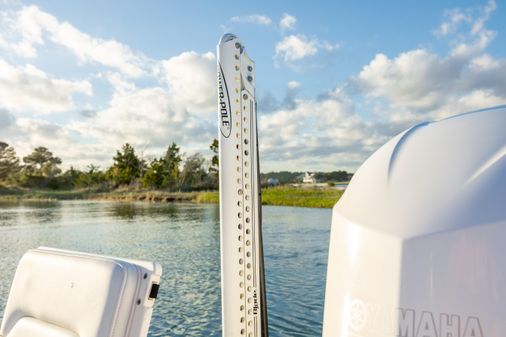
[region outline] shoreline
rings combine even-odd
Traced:
[[[10,189],[4,188],[0,190],[0,202],[39,201],[37,202],[67,200],[89,200],[122,201],[163,202],[167,203],[174,202],[188,202],[199,203],[218,204],[219,200],[218,191],[178,192],[172,192],[153,190],[117,190],[104,192],[84,190],[56,191],[46,190],[32,190]],[[285,206],[319,208],[332,208],[344,191],[335,188],[327,187],[292,187],[284,186],[282,187],[274,187],[262,189],[262,205]]]

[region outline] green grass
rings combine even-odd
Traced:
[[[324,208],[332,208],[339,199],[343,193],[343,191],[331,188],[316,188],[282,187],[274,187],[272,188],[267,188],[262,190],[262,204],[267,205],[277,205],[301,207]]]
[[[339,199],[344,191],[331,188],[315,188],[293,187],[275,187],[273,188],[264,188],[262,191],[262,205],[289,206],[302,207],[323,208],[332,208]],[[217,191],[213,191],[211,192],[198,192],[194,201],[201,203],[219,203],[219,195]]]
[[[219,202],[219,195],[218,191],[210,191],[208,192],[198,192],[195,201],[199,203],[209,203],[218,204]]]
[[[121,189],[107,192],[97,192],[86,190],[71,190],[63,191],[41,190],[34,190],[15,188],[9,188],[0,186],[0,201],[46,201],[87,199],[100,200],[127,201],[168,202],[176,202],[219,203],[219,195],[217,191],[192,192],[175,192],[144,190]],[[267,205],[324,208],[332,208],[342,195],[343,191],[328,187],[285,187],[280,187],[266,188],[262,189],[262,204]]]

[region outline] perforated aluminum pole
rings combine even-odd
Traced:
[[[261,195],[259,179],[259,167],[257,133],[255,85],[255,65],[248,56],[241,41],[234,34],[225,34],[220,40],[217,49],[219,131],[220,177],[220,201],[222,309],[223,337],[245,336],[250,337],[268,337],[261,218]]]

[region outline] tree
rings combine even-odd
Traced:
[[[170,190],[174,190],[177,186],[180,176],[180,164],[182,160],[180,153],[180,148],[173,142],[167,149],[164,157],[160,160],[163,167],[162,173],[163,177],[163,181],[162,186],[166,187]]]
[[[60,187],[62,186],[65,188],[73,188],[77,186],[77,181],[81,178],[84,173],[77,169],[76,169],[72,166],[62,174],[60,178],[60,183],[61,181]]]
[[[19,171],[19,160],[15,152],[14,148],[10,146],[6,143],[0,141],[0,181],[4,181]]]
[[[211,159],[211,165],[209,169],[210,172],[213,172],[218,173],[219,169],[219,158],[218,154],[219,150],[219,143],[217,139],[213,139],[213,140],[210,146],[211,151],[215,154],[213,156]]]
[[[145,174],[144,175],[142,180],[145,187],[155,188],[157,189],[162,187],[164,180],[164,163],[163,159],[158,159],[154,158],[151,162]]]
[[[211,159],[211,164],[209,168],[209,174],[212,182],[213,188],[217,189],[218,188],[219,180],[219,154],[218,156],[219,148],[219,143],[217,139],[213,139],[213,141],[210,146],[211,150],[214,154]]]
[[[104,172],[100,170],[100,167],[92,164],[89,164],[84,172],[79,172],[79,174],[75,180],[75,187],[83,187],[88,188],[99,185],[105,183],[106,180]]]
[[[199,152],[187,158],[185,162],[181,175],[181,186],[183,190],[197,190],[202,189],[206,187],[206,179],[207,175],[206,171],[204,167],[205,160]]]
[[[122,148],[122,151],[117,150],[116,156],[113,157],[114,162],[113,166],[109,169],[108,174],[109,178],[113,180],[116,185],[128,185],[135,181],[135,179],[139,177],[141,172],[141,168],[142,163],[140,159],[136,156],[134,148],[130,144],[126,143]]]
[[[36,147],[31,154],[23,158],[23,162],[25,163],[24,169],[27,175],[32,176],[48,178],[52,178],[61,173],[61,169],[58,167],[62,162],[60,158],[56,157],[45,147]]]

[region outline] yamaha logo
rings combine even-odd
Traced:
[[[462,315],[451,313],[440,313],[428,311],[419,311],[408,308],[399,308],[395,310],[387,310],[381,306],[373,303],[366,302],[356,298],[349,301],[346,309],[348,320],[349,336],[358,337],[382,337],[386,336],[407,337],[485,337],[479,317]]]
[[[223,72],[221,65],[218,65],[218,95],[219,99],[218,104],[220,123],[220,131],[222,135],[226,138],[230,137],[231,131],[231,126],[232,122],[231,120],[230,103],[226,81],[224,77]]]

